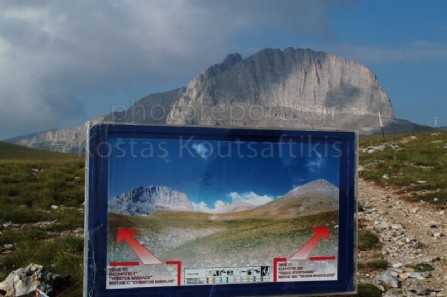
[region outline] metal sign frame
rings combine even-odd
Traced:
[[[198,127],[130,125],[103,123],[90,124],[88,131],[88,142],[86,150],[86,219],[84,296],[106,297],[113,296],[245,296],[331,294],[351,293],[356,291],[356,224],[357,132],[315,131]],[[118,217],[128,215],[123,208],[115,214],[109,214],[111,190],[113,181],[124,177],[116,173],[134,161],[125,160],[118,164],[114,161],[118,152],[113,150],[119,141],[124,143],[119,149],[119,154],[131,154],[129,143],[133,141],[168,141],[173,147],[178,139],[209,142],[208,150],[192,151],[183,143],[189,154],[193,153],[196,158],[208,161],[209,149],[220,143],[224,143],[226,147],[242,143],[242,150],[249,149],[253,155],[260,152],[261,145],[274,147],[273,151],[280,152],[288,143],[295,148],[305,148],[306,154],[314,154],[313,158],[307,159],[307,167],[303,167],[311,177],[326,176],[330,167],[326,167],[326,173],[314,173],[311,166],[319,166],[321,161],[337,164],[331,174],[338,183],[337,224],[330,227],[314,226],[304,235],[307,239],[297,244],[297,249],[290,254],[272,255],[262,273],[266,278],[262,281],[248,276],[246,270],[243,279],[224,284],[216,283],[215,279],[222,281],[222,275],[231,276],[242,273],[238,267],[233,267],[219,275],[218,268],[212,279],[207,276],[206,281],[192,278],[186,279],[185,274],[192,275],[195,270],[182,264],[182,259],[159,259],[149,251],[150,247],[137,240],[145,232],[128,228],[113,230],[115,238],[111,238],[110,218],[114,215]],[[158,280],[159,285],[155,285],[153,276],[129,272],[133,265],[140,267],[151,267],[159,262],[175,276],[177,280],[166,280],[169,284],[162,284],[162,279]],[[114,248],[132,250],[134,254],[129,261],[119,261],[111,262],[110,257]],[[319,243],[329,244],[331,242],[334,253],[315,255],[314,250]],[[137,156],[133,159],[144,158],[144,162],[150,162],[161,156],[155,156],[146,151],[144,156]],[[318,274],[320,267],[330,267],[335,267],[335,272],[331,274]],[[232,156],[233,159],[221,160],[220,167],[238,157]],[[329,156],[327,148],[339,154]],[[283,160],[284,166],[295,160]],[[329,240],[332,234],[336,234],[336,240]],[[299,163],[307,157],[301,154]],[[313,270],[304,267],[309,262]],[[138,278],[143,285],[136,286]],[[252,147],[244,146],[251,143]]]

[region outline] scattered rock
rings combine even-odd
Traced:
[[[392,274],[390,271],[385,271],[385,272],[375,277],[374,282],[374,283],[378,285],[382,285],[386,287],[390,287],[397,288],[399,287],[399,281],[397,277],[393,275]]]
[[[428,290],[425,288],[420,286],[416,286],[411,288],[410,287],[410,292],[415,293],[418,295],[427,295]]]
[[[36,264],[31,264],[24,268],[20,268],[10,273],[4,281],[0,283],[0,291],[5,292],[2,297],[12,297],[25,295],[33,292],[38,289],[46,294],[51,293],[56,285],[60,286],[60,282],[61,278],[56,274],[45,271],[44,267],[40,265]]]
[[[56,210],[60,207],[56,205],[51,205],[51,209]]]
[[[4,244],[4,246],[3,247],[8,250],[13,248],[14,247],[13,244]]]
[[[391,228],[396,230],[400,229],[403,229],[403,226],[400,224],[395,224],[391,225]]]

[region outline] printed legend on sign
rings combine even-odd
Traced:
[[[257,267],[233,268],[219,268],[185,269],[185,285],[198,285],[221,284],[228,284],[266,282],[271,282],[270,266],[259,266]]]

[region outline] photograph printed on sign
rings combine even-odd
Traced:
[[[341,148],[338,142],[314,142],[310,139],[301,139],[297,141],[269,142],[233,140],[229,141],[177,137],[172,139],[136,138],[111,138],[109,154],[107,266],[107,289],[141,287],[300,281],[337,280],[340,164]]]

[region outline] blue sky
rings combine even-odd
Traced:
[[[157,139],[126,139],[118,138],[111,141],[111,156],[109,160],[109,197],[122,194],[135,187],[155,185],[166,186],[186,194],[198,210],[216,209],[232,202],[243,201],[256,205],[263,204],[285,194],[294,188],[308,182],[323,178],[339,186],[339,166],[340,148],[336,144],[326,143],[316,144],[286,142],[279,144],[252,142],[232,142],[184,138],[179,140]]]
[[[447,125],[447,0],[333,0],[210,0],[92,1],[82,0],[67,2],[51,0],[0,1],[0,139],[7,138],[48,129],[76,126],[87,120],[112,111],[118,106],[128,106],[135,100],[149,94],[183,86],[212,64],[220,62],[227,54],[237,52],[246,57],[264,48],[305,48],[332,53],[360,62],[375,72],[393,104],[396,117],[408,119],[420,124],[433,125],[437,115],[439,125]]]

